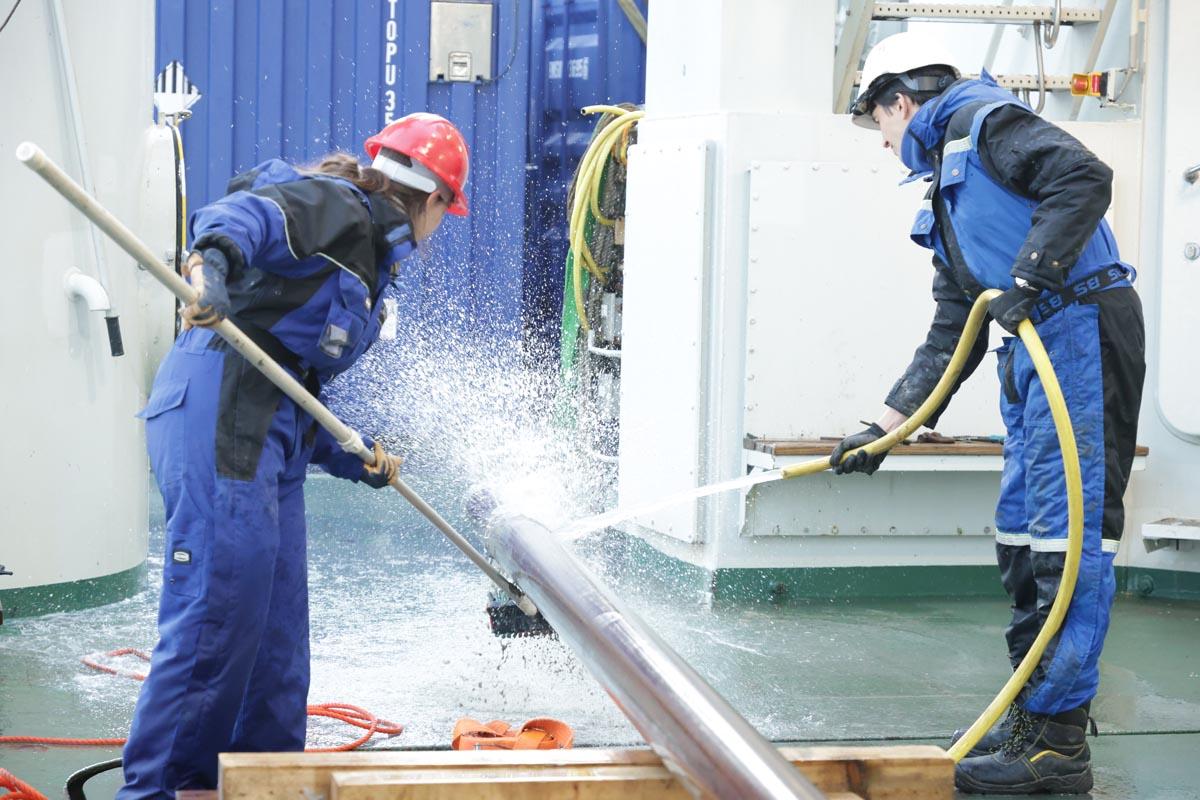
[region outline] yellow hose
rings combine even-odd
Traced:
[[[1061,449],[1068,504],[1068,536],[1064,567],[1058,592],[1043,627],[1018,667],[997,695],[962,737],[947,751],[955,762],[960,761],[1009,708],[1039,662],[1049,642],[1058,631],[1069,607],[1077,579],[1083,540],[1083,504],[1081,472],[1075,438],[1064,396],[1049,358],[1032,323],[1025,319],[1018,327],[1018,333],[1032,360],[1048,400]],[[844,456],[863,450],[872,454],[888,450],[919,428],[935,409],[939,408],[953,387],[985,320],[989,300],[1000,294],[999,290],[987,290],[976,300],[950,362],[930,396],[904,424],[886,436]],[[784,479],[819,473],[830,467],[828,459],[816,459],[782,469]]]
[[[574,253],[572,279],[575,305],[580,324],[585,332],[590,330],[583,293],[583,272],[585,268],[598,280],[604,280],[607,274],[595,261],[587,242],[585,233],[588,211],[601,224],[612,225],[613,221],[606,218],[599,212],[598,199],[602,174],[610,152],[624,130],[644,116],[643,111],[631,111],[617,106],[597,105],[582,108],[584,114],[605,113],[615,116],[593,138],[580,163],[569,221],[569,249]]]

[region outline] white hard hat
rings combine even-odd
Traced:
[[[889,36],[874,46],[868,54],[863,67],[859,95],[851,104],[850,112],[855,123],[863,127],[878,128],[871,114],[877,94],[895,78],[901,79],[908,88],[914,91],[926,91],[945,88],[961,74],[953,63],[953,57],[939,36],[922,31],[906,31]],[[945,74],[916,76],[911,74],[931,67],[945,67],[953,76],[947,81]]]

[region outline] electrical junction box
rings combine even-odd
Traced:
[[[432,0],[430,15],[430,81],[464,81],[489,80],[493,78],[493,35],[495,7],[491,2],[471,2],[464,0]]]

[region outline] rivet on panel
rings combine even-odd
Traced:
[[[751,318],[749,321],[749,324],[752,325],[756,325],[756,320],[755,318]]]
[[[756,193],[752,195],[752,200],[757,201],[759,200],[759,195]]]
[[[842,168],[842,172],[847,174],[850,170],[850,166],[848,165],[843,165]]]
[[[758,257],[756,256],[751,256],[750,259],[751,263],[757,263],[758,261]]]
[[[815,172],[820,170],[820,165],[815,163],[811,165],[811,170]]]
[[[877,174],[879,172],[879,168],[876,166],[872,166],[870,171],[873,173]]]
[[[783,170],[786,171],[790,170],[790,163],[785,163],[783,166]]]

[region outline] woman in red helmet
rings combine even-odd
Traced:
[[[229,194],[192,216],[193,252],[184,269],[200,298],[183,311],[184,330],[158,371],[144,417],[150,458],[165,504],[167,525],[159,635],[124,753],[125,782],[120,798],[173,798],[179,789],[215,789],[218,752],[300,750],[304,747],[309,668],[305,527],[302,487],[309,462],[335,475],[382,489],[394,478],[400,462],[374,443],[376,467],[366,467],[356,456],[342,452],[330,436],[208,327],[226,316],[316,394],[331,377],[349,368],[377,338],[383,321],[383,294],[404,259],[439,226],[445,212],[467,215],[468,154],[462,135],[448,120],[423,112],[395,121],[364,144],[373,164],[363,168],[351,154],[333,153],[308,170],[273,159],[230,181]]]

